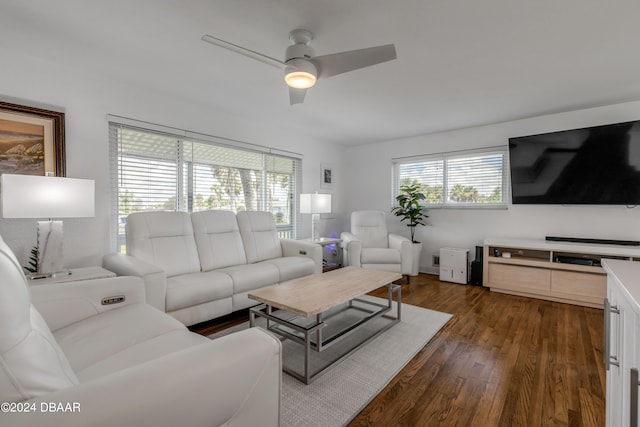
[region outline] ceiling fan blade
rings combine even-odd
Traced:
[[[306,89],[295,88],[289,87],[289,89],[290,105],[299,104],[299,103],[303,103],[306,93]]]
[[[318,78],[327,78],[335,75],[370,66],[380,63],[396,59],[397,57],[394,44],[380,46],[314,57],[309,60],[318,68]]]
[[[276,59],[251,50],[220,39],[207,34],[204,34],[201,39],[204,41],[223,48],[227,49],[245,56],[262,62],[268,65],[281,69],[285,67],[285,63]]]

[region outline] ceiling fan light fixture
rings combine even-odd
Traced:
[[[285,76],[285,81],[288,86],[295,88],[300,88],[305,89],[310,88],[314,85],[317,80],[315,76],[307,72],[301,71],[292,71]]]
[[[285,75],[284,79],[287,85],[290,87],[302,89],[307,89],[313,87],[317,80],[317,72],[313,63],[300,59],[293,59],[287,62],[287,66],[285,69]]]
[[[201,39],[206,42],[264,63],[284,71],[284,79],[289,88],[289,97],[291,105],[302,103],[307,89],[313,87],[319,77],[323,79],[396,59],[397,58],[395,46],[390,44],[318,56],[315,55],[310,43],[313,39],[313,33],[307,30],[298,28],[290,32],[289,37],[292,44],[286,48],[284,60],[280,60],[224,40],[207,34],[203,35]]]

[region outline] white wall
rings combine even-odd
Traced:
[[[510,205],[507,210],[465,209],[432,209],[428,211],[428,227],[419,227],[417,240],[424,242],[420,265],[423,272],[437,272],[432,265],[432,255],[437,255],[441,247],[455,247],[468,248],[472,260],[476,245],[481,245],[484,238],[502,236],[544,239],[546,235],[613,239],[640,240],[640,208],[629,208],[621,206],[542,206]],[[640,101],[544,116],[485,126],[420,136],[371,145],[353,147],[346,149],[349,165],[346,191],[348,195],[347,211],[362,209],[378,209],[389,212],[391,207],[391,162],[393,158],[486,147],[507,146],[509,137],[548,132],[640,119]],[[390,229],[409,236],[409,231],[390,213],[388,219]]]
[[[0,99],[9,102],[23,101],[37,106],[63,109],[66,116],[66,155],[67,177],[96,179],[96,217],[89,219],[68,219],[64,221],[65,239],[64,243],[65,263],[70,267],[100,264],[102,256],[110,250],[110,198],[107,114],[111,114],[294,152],[303,154],[303,192],[323,191],[320,187],[320,162],[331,162],[337,179],[341,176],[342,146],[309,139],[297,134],[287,133],[281,123],[274,123],[268,128],[255,126],[242,118],[211,110],[206,106],[147,90],[143,87],[131,87],[112,80],[105,76],[87,75],[79,71],[0,48],[3,64],[0,81]],[[0,234],[14,251],[23,265],[36,241],[36,220],[0,219]],[[334,196],[334,207],[339,210],[344,204],[344,193],[339,186],[331,190]],[[339,230],[340,225],[330,218],[323,221],[322,228]],[[310,236],[311,219],[305,215],[303,219],[303,230]]]
[[[0,48],[3,65],[0,83],[0,99],[18,99],[45,106],[62,107],[66,114],[67,176],[96,179],[96,219],[65,219],[65,259],[68,266],[99,265],[102,256],[110,250],[110,187],[109,182],[107,113],[295,152],[303,154],[303,192],[332,192],[334,214],[323,215],[321,234],[327,236],[348,229],[348,214],[353,210],[368,208],[389,211],[391,206],[391,158],[500,145],[506,145],[508,137],[630,120],[640,119],[640,102],[622,104],[423,136],[370,145],[347,148],[286,132],[281,123],[274,123],[270,128],[258,127],[240,117],[227,114],[140,87],[131,87],[114,81],[104,76],[88,75],[76,70]],[[542,238],[546,235],[559,235],[640,240],[640,210],[621,207],[510,206],[508,210],[472,210],[452,209],[430,210],[429,226],[419,230],[418,238],[425,243],[421,264],[422,271],[432,271],[431,256],[444,246],[466,247],[471,250],[487,236],[510,236]],[[35,221],[0,219],[0,233],[24,264],[35,241]],[[330,191],[320,188],[320,163],[331,163],[334,168],[334,186]],[[408,235],[408,230],[389,214],[390,229]],[[310,235],[310,216],[303,215],[302,238]]]

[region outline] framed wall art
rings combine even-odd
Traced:
[[[5,102],[0,102],[0,173],[32,175],[43,175],[65,176],[64,113]]]
[[[321,177],[320,175],[321,188],[333,188],[335,178],[333,168],[330,164],[321,163]]]

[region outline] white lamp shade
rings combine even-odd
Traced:
[[[300,194],[300,212],[303,213],[308,214],[331,213],[331,194],[320,194],[314,193],[312,194]]]
[[[95,217],[95,182],[91,180],[60,177],[2,174],[1,181],[2,214],[3,218],[60,218]]]

